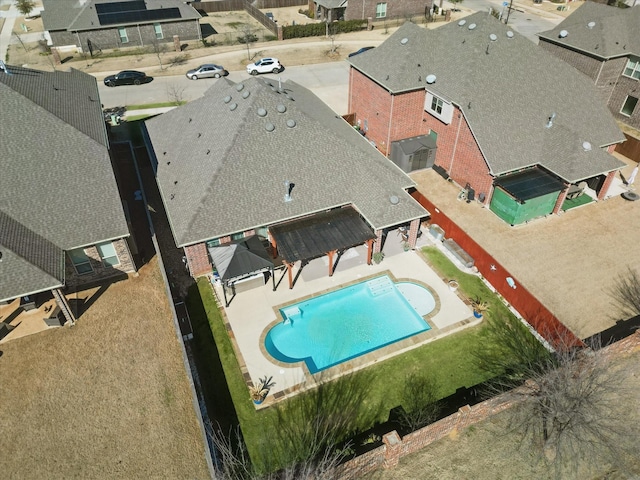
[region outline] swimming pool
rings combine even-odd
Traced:
[[[287,363],[305,361],[310,372],[315,373],[432,328],[422,317],[435,308],[435,300],[427,288],[408,282],[394,283],[388,275],[378,277],[279,309],[283,321],[271,328],[265,337],[265,348],[274,359]],[[418,312],[401,292],[410,290],[414,299],[420,297]]]

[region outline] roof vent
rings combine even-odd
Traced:
[[[591,29],[595,27],[596,23],[597,22],[591,21],[587,24],[587,26],[590,30]]]
[[[436,79],[436,76],[432,74],[431,74],[426,77],[426,82],[427,84],[431,84],[435,83]]]
[[[248,90],[246,91],[242,94],[242,98],[244,99],[247,99],[250,95],[250,91]]]
[[[287,110],[285,105],[283,104],[278,104],[276,108],[279,113],[283,113]]]
[[[559,33],[559,38],[564,38],[568,36],[568,31],[566,30],[561,30]]]
[[[468,27],[469,30],[472,30],[476,28],[476,24],[475,23],[471,23]]]
[[[228,95],[226,96],[225,96],[223,100],[225,101],[223,102],[228,104],[232,99],[232,97]]]
[[[458,22],[458,26],[464,26],[466,24],[466,20],[464,19],[463,19]]]
[[[267,114],[267,113],[266,109],[262,108],[259,108],[257,111],[257,115],[261,117],[265,117]]]
[[[389,198],[390,203],[393,205],[397,205],[399,202],[400,201],[398,196],[394,195],[391,195]]]
[[[243,90],[244,88],[244,84],[240,83],[236,85],[236,90],[239,92]]]
[[[546,128],[550,128],[553,126],[553,122],[556,116],[556,114],[554,111],[549,118],[547,124],[546,123]]]
[[[405,38],[402,38],[400,42],[402,45],[406,45],[408,43],[409,39],[407,37],[403,37]]]
[[[591,151],[592,147],[592,146],[589,141],[584,141],[582,144],[582,146],[585,152]]]
[[[514,38],[514,32],[512,31],[507,31],[506,34],[506,36],[510,39]]]
[[[273,132],[275,130],[275,126],[271,123],[267,123],[266,125],[265,123],[265,129],[269,132]]]
[[[237,107],[238,106],[236,102],[232,103],[229,107],[231,111],[234,111]]]
[[[493,41],[497,41],[498,38],[497,35],[496,35],[492,33],[492,34],[489,35],[490,40]]]
[[[290,119],[288,120],[287,120],[286,124],[288,128],[293,128],[297,125],[296,124],[295,120],[291,119]]]

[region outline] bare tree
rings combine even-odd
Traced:
[[[237,37],[238,42],[246,45],[247,53],[247,60],[250,61],[251,59],[250,45],[258,40],[258,38],[255,34],[253,27],[249,24],[241,24],[239,31],[242,34]]]
[[[640,274],[635,270],[629,267],[625,273],[620,275],[616,280],[609,293],[612,298],[623,320],[640,315]]]
[[[515,404],[508,412],[510,429],[523,435],[521,445],[532,448],[558,478],[571,478],[580,470],[596,469],[608,464],[623,469],[636,449],[633,443],[639,434],[634,414],[620,408],[628,394],[623,370],[617,367],[614,360],[606,349],[602,349],[597,336],[587,348],[577,348],[573,338],[566,338],[565,344],[558,342],[553,351],[535,346],[526,328],[515,317],[487,319],[487,344],[479,349],[477,354],[481,366],[497,376],[492,386],[497,390],[504,390],[520,383],[520,387],[510,392],[515,396]],[[555,338],[564,338],[559,333]]]
[[[405,392],[403,397],[406,399],[398,419],[401,425],[409,431],[414,431],[435,421],[442,408],[438,402],[439,398],[440,399],[437,382],[427,374],[414,372],[406,375],[404,388]]]
[[[170,102],[177,106],[181,105],[181,104],[185,103],[185,98],[184,93],[186,88],[179,85],[175,83],[169,83],[166,88],[166,93],[168,98]]]
[[[155,54],[158,60],[159,64],[161,70],[164,70],[162,59],[162,55],[167,51],[167,45],[158,41],[159,40],[155,39],[150,44],[152,52]]]

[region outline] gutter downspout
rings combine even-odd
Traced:
[[[141,46],[144,47],[143,39],[142,38],[140,29],[140,25],[138,24],[136,25],[138,32]]]
[[[387,142],[385,146],[385,156],[388,157],[390,141],[391,129],[395,99],[395,95],[393,93],[392,95],[392,100],[390,110],[389,123],[387,139]]]
[[[458,117],[458,122],[459,122],[453,147],[449,169],[449,175],[451,176],[453,173],[452,169],[453,167],[454,159],[457,148],[457,145],[462,122],[462,115],[460,111],[459,110]]]

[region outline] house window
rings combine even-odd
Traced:
[[[220,245],[220,239],[212,239],[214,240],[207,241],[206,244],[207,248],[215,247]]]
[[[442,114],[443,105],[443,101],[439,98],[434,96],[432,100],[431,106],[431,110],[436,113],[438,114]]]
[[[627,96],[622,108],[620,112],[622,115],[629,116],[629,117],[632,115],[635,108],[638,102],[638,98],[631,96]]]
[[[81,275],[91,273],[93,270],[88,257],[82,248],[78,248],[67,252],[72,262],[77,273]]]
[[[630,77],[637,79],[640,79],[640,59],[637,57],[630,57],[624,71],[624,75]]]
[[[387,3],[377,3],[376,6],[376,18],[382,18],[386,17],[387,13]]]
[[[159,23],[155,23],[154,26],[154,28],[156,39],[161,39],[165,38],[163,36],[162,27]]]
[[[231,239],[234,240],[240,240],[244,238],[245,238],[245,236],[244,232],[240,232],[242,233],[235,233],[231,235]]]
[[[128,43],[129,41],[128,36],[126,30],[126,28],[118,28],[118,35],[119,33],[121,43]]]
[[[104,242],[96,246],[103,264],[106,266],[115,266],[120,264],[119,260],[114,246],[112,242]]]

